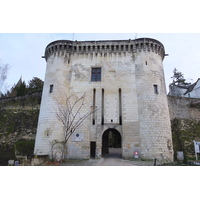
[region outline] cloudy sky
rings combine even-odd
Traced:
[[[45,48],[49,43],[53,41],[62,39],[71,40],[73,39],[73,33],[0,33],[0,58],[2,63],[8,63],[10,67],[7,79],[3,89],[9,88],[18,81],[21,76],[26,83],[34,77],[38,77],[43,80],[44,80],[46,65],[45,59],[41,58],[44,54]],[[144,37],[148,37],[156,39],[160,41],[165,47],[165,52],[170,55],[165,58],[163,64],[164,64],[164,68],[167,90],[169,84],[171,81],[171,77],[173,74],[173,69],[176,68],[183,73],[186,79],[190,82],[195,82],[200,76],[200,33],[74,33],[74,40],[119,40],[123,39],[125,40],[139,38]]]
[[[198,0],[184,0],[180,1],[172,0],[165,1],[157,0],[142,0],[138,1],[134,0],[113,1],[103,0],[99,1],[83,0],[74,0],[72,1],[60,0],[53,1],[49,0],[31,0],[27,1],[21,0],[8,0],[1,1],[0,24],[0,58],[3,63],[9,63],[10,67],[6,83],[9,88],[20,79],[20,75],[27,82],[35,76],[44,79],[46,65],[45,60],[40,57],[44,55],[45,48],[51,41],[62,39],[72,40],[72,33],[75,33],[74,40],[129,39],[134,39],[137,32],[137,38],[148,37],[156,39],[164,44],[166,53],[170,55],[164,59],[164,68],[167,87],[171,80],[172,73],[175,67],[183,73],[187,79],[193,79],[194,83],[200,76],[200,39],[199,22],[200,16]],[[126,193],[128,198],[133,194],[133,187],[135,191],[134,195],[138,194],[140,198],[146,199],[153,195],[156,200],[160,199],[160,195],[155,195],[155,187],[171,199],[171,193],[176,198],[196,198],[196,193],[192,191],[198,191],[199,187],[198,180],[196,176],[198,169],[180,168],[167,169],[167,173],[163,173],[163,169],[153,168],[149,171],[137,167],[137,170],[130,168],[130,172],[126,167],[126,173],[119,173],[119,167],[113,172],[114,168],[104,168],[103,175],[96,173],[96,168],[87,168],[86,173],[82,173],[83,170],[71,169],[66,174],[66,169],[52,171],[52,169],[46,168],[40,174],[46,181],[45,183],[42,178],[38,183],[38,176],[24,168],[18,174],[13,169],[13,174],[8,177],[11,172],[10,168],[3,175],[2,196],[11,195],[14,199],[25,179],[29,184],[23,185],[27,191],[34,195],[30,189],[37,187],[44,198],[63,198],[63,193],[59,191],[65,191],[68,187],[67,196],[76,194],[77,199],[85,195],[91,199],[92,195],[88,196],[88,184],[92,191],[97,191],[101,198],[105,198],[105,191],[108,198],[122,199]],[[102,188],[102,183],[100,179],[105,182],[105,177],[109,177],[110,182],[105,184],[103,193],[99,192],[99,188]],[[60,183],[64,180],[69,180],[56,189],[52,182]],[[10,187],[5,187],[7,181],[10,185],[14,184],[12,188],[14,189],[13,196],[10,192]],[[128,183],[132,180],[131,184],[124,184],[120,185],[120,191],[114,192],[118,188],[120,183]],[[185,184],[185,180],[191,180],[193,176],[191,185]],[[178,186],[176,181],[172,181],[172,177],[176,177],[179,181]],[[19,185],[10,181],[13,176]],[[171,192],[165,193],[170,184]],[[94,175],[98,176],[94,185]],[[145,181],[141,177],[141,173],[145,177]],[[42,170],[37,168],[37,174]],[[49,181],[49,174],[51,174],[51,181]],[[89,33],[101,33],[99,34],[87,34]],[[109,34],[111,33],[121,33],[119,34]],[[22,174],[26,175],[22,179]],[[88,179],[88,174],[92,175]],[[77,180],[80,180],[77,186]],[[37,186],[34,185],[37,180]],[[47,190],[52,192],[46,193]],[[189,190],[189,185],[192,190]]]

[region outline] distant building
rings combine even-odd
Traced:
[[[190,85],[173,85],[172,83],[169,87],[169,94],[167,95],[174,96],[184,97],[193,98],[200,98],[200,77],[196,82]]]

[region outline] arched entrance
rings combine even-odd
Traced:
[[[109,154],[115,157],[121,157],[122,155],[121,150],[122,142],[121,138],[121,134],[115,129],[109,128],[111,129],[108,129],[103,133],[102,138],[102,156],[108,155]]]

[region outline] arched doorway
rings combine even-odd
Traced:
[[[109,154],[115,157],[120,157],[122,156],[121,149],[122,143],[121,134],[115,129],[109,128],[111,129],[108,129],[103,133],[102,138],[102,156],[105,156]]]

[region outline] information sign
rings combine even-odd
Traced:
[[[138,158],[138,151],[134,151],[134,157],[137,158]]]
[[[196,161],[198,159],[197,154],[198,153],[200,153],[200,142],[194,141],[194,146],[196,158]]]

